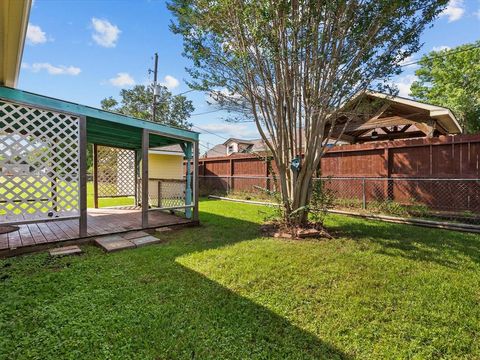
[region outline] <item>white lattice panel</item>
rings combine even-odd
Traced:
[[[186,185],[185,181],[171,180],[166,179],[158,180],[153,180],[153,179],[149,181],[149,205],[153,207],[161,208],[165,208],[185,206],[185,201]]]
[[[0,221],[5,222],[16,220],[44,219],[54,217],[75,216],[79,214],[79,118],[74,116],[0,100]]]
[[[101,197],[110,197],[133,196],[135,195],[135,152],[131,150],[104,146],[97,146],[97,166],[98,196]]]

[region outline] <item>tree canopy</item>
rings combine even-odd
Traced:
[[[192,78],[191,87],[213,93],[219,105],[254,120],[260,134],[270,150],[279,170],[279,182],[285,213],[284,219],[290,224],[306,222],[312,190],[312,176],[318,169],[329,138],[340,116],[356,117],[355,109],[349,108],[348,113],[339,114],[341,107],[349,98],[375,84],[387,84],[392,75],[400,73],[400,62],[420,48],[419,36],[445,6],[447,0],[367,0],[363,1],[351,0],[320,1],[316,0],[172,0],[169,6],[176,19],[171,29],[184,37],[184,54],[194,63],[189,72]],[[381,89],[388,90],[388,85],[378,85]]]
[[[472,44],[463,45],[455,48],[438,51],[433,51],[422,57],[419,63],[421,67],[414,72],[419,79],[413,83],[410,90],[413,97],[433,104],[450,108],[455,114],[466,132],[473,133],[480,131],[480,40]]]
[[[153,99],[153,89],[151,86],[137,85],[130,89],[122,89],[120,92],[120,103],[112,97],[105,98],[101,102],[101,106],[103,110],[113,111],[141,119],[152,121]],[[156,116],[155,121],[163,124],[188,129],[193,125],[187,121],[194,110],[192,102],[182,95],[174,95],[165,87],[160,85],[160,91],[157,97],[156,112]]]

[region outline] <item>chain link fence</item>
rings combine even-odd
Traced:
[[[330,199],[331,209],[357,213],[394,216],[404,218],[413,218],[458,224],[468,224],[480,227],[480,179],[407,178],[378,178],[356,177],[327,177],[314,179],[322,182],[322,190]],[[204,196],[209,195],[227,196],[252,200],[274,200],[271,194],[279,189],[275,178],[242,176],[223,177],[213,176],[200,176],[200,194]]]

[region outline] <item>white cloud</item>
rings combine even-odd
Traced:
[[[160,84],[170,90],[171,90],[178,87],[180,83],[179,80],[174,77],[170,75],[166,75],[164,78],[164,79]]]
[[[441,17],[445,16],[448,17],[448,22],[453,22],[458,20],[461,19],[465,12],[464,0],[450,0],[447,6],[442,12],[439,17]]]
[[[200,125],[201,129],[203,129],[214,133],[227,135],[230,137],[242,137],[246,138],[259,137],[258,131],[256,130],[255,126],[251,125],[235,123],[212,123],[208,124]],[[198,131],[202,132],[199,128]]]
[[[414,75],[406,75],[401,77],[400,77],[395,81],[392,83],[398,88],[399,92],[398,95],[402,97],[409,97],[410,92],[410,88],[413,82],[417,80],[417,77]]]
[[[55,75],[67,75],[76,76],[80,74],[81,70],[80,68],[73,66],[68,66],[60,65],[56,66],[49,63],[36,63],[30,64],[26,63],[22,63],[22,68],[27,69],[33,72],[39,72],[43,70],[47,71],[48,74]]]
[[[111,24],[108,20],[95,18],[91,18],[91,22],[94,32],[92,35],[92,39],[99,45],[108,48],[115,47],[119,37],[121,30],[115,25]]]
[[[35,44],[39,44],[47,42],[47,38],[46,34],[39,26],[29,23],[27,29],[26,37],[27,43],[35,45]]]
[[[433,51],[438,52],[444,50],[448,50],[452,49],[450,47],[445,45],[440,45],[442,46],[436,46],[432,48]]]
[[[113,78],[109,79],[109,81],[113,86],[122,87],[131,86],[135,85],[135,81],[133,77],[129,74],[124,72],[119,72],[121,73],[117,73],[117,76]]]

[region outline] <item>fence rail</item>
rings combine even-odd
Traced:
[[[476,225],[480,226],[480,179],[410,178],[403,178],[386,177],[382,178],[368,177],[325,177],[314,179],[322,182],[322,189],[331,199],[331,208],[341,210],[360,212],[367,214],[376,214],[400,216]],[[270,197],[269,193],[277,190],[277,183],[274,177],[248,176],[199,176],[200,195],[208,195],[233,196],[239,198],[265,200]]]

